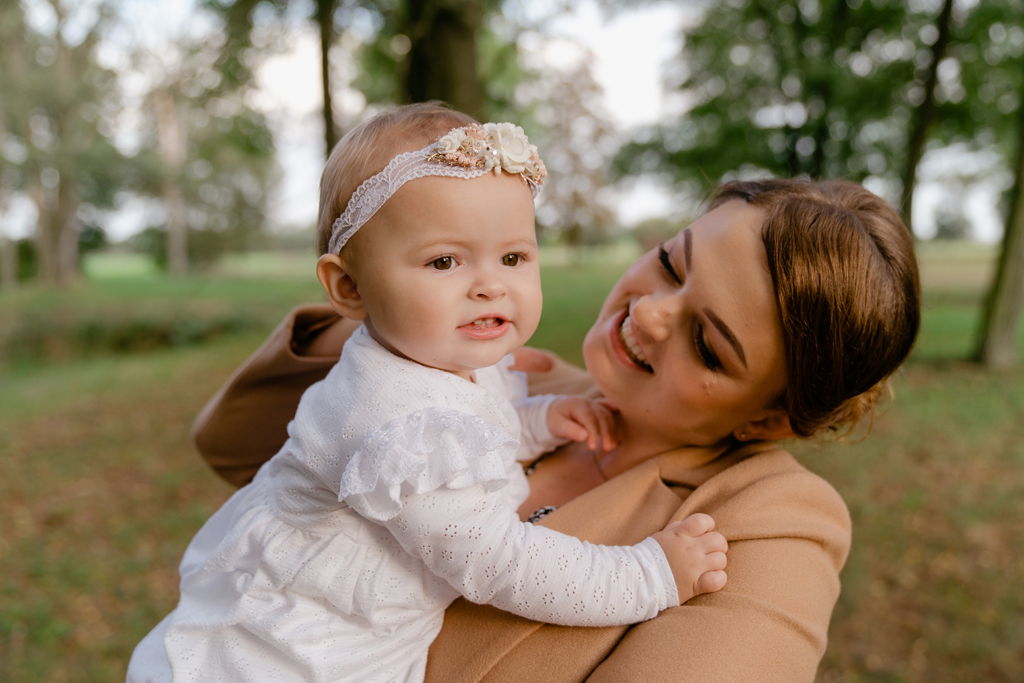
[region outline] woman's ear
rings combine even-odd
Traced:
[[[771,408],[764,411],[761,416],[746,423],[733,431],[733,436],[740,441],[763,440],[778,440],[794,436],[788,415],[782,408]]]
[[[330,303],[336,312],[343,317],[355,320],[361,320],[365,318],[367,313],[364,303],[359,293],[357,283],[350,267],[342,257],[336,254],[325,254],[319,257],[316,268],[317,276],[327,295]]]

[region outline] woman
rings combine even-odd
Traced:
[[[632,544],[674,520],[697,511],[710,513],[730,543],[729,582],[722,592],[699,597],[638,626],[579,630],[536,623],[460,600],[447,611],[443,631],[431,649],[427,680],[634,680],[811,681],[825,648],[828,623],[850,541],[849,514],[833,488],[801,466],[774,442],[787,436],[808,437],[849,427],[868,413],[911,348],[919,324],[919,285],[910,234],[890,206],[851,182],[768,181],[726,184],[715,196],[709,212],[663,245],[640,258],[613,288],[583,345],[589,376],[547,356],[545,371],[530,374],[532,392],[596,390],[619,408],[619,447],[600,455],[572,443],[536,461],[530,476],[531,494],[519,512],[524,519],[544,508],[556,508],[537,522],[597,543]],[[209,404],[196,422],[195,439],[206,460],[230,482],[243,484],[285,439],[285,426],[303,389],[327,371],[354,323],[336,320],[325,308],[297,310]]]

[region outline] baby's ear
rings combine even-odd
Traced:
[[[335,254],[324,254],[319,258],[316,268],[317,276],[327,295],[330,303],[336,312],[343,317],[355,320],[362,320],[367,314],[364,304],[359,293],[356,281],[351,270],[342,257]]]

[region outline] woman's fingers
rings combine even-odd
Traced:
[[[549,372],[554,367],[554,363],[549,355],[541,351],[527,347],[523,347],[513,352],[514,362],[510,369],[516,371],[531,373]]]

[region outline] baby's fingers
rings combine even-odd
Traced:
[[[602,436],[602,428],[597,415],[592,408],[588,406],[574,412],[573,417],[574,421],[582,427],[586,432],[586,436],[585,440],[588,447],[592,450],[596,450],[598,446],[599,440]],[[580,442],[585,439],[579,439]]]

